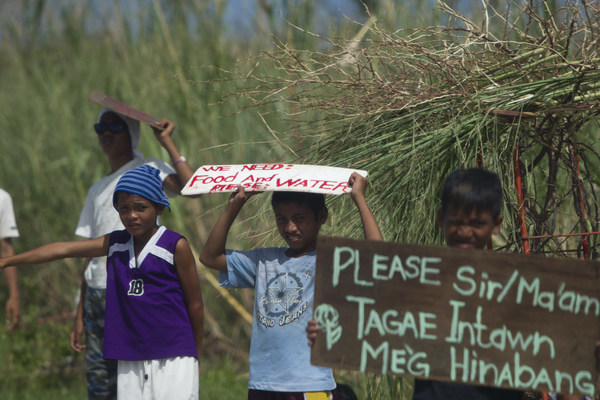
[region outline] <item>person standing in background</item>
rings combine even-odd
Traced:
[[[182,187],[190,179],[194,172],[175,145],[171,137],[176,125],[164,118],[156,124],[165,130],[152,127],[155,137],[170,156],[174,169],[162,161],[154,158],[145,158],[137,149],[140,137],[140,122],[105,108],[100,114],[94,128],[97,135],[98,142],[108,159],[110,170],[108,174],[89,189],[75,234],[88,239],[100,237],[114,231],[124,229],[118,214],[114,212],[113,193],[118,181],[126,172],[143,165],[149,165],[158,169],[166,194],[170,197],[180,194]],[[85,348],[86,358],[86,374],[89,400],[115,399],[117,391],[117,361],[103,359],[103,349],[106,291],[106,257],[86,259],[80,293],[80,299],[76,314],[74,326],[70,335],[70,347],[78,353]],[[82,343],[81,338],[84,330],[86,334],[86,343]]]
[[[0,258],[8,257],[15,254],[11,239],[19,236],[19,232],[17,228],[11,196],[5,191],[0,188]],[[6,306],[6,324],[10,324],[8,328],[9,331],[16,328],[20,319],[20,297],[19,293],[16,267],[5,268],[3,274],[9,290],[9,297]]]

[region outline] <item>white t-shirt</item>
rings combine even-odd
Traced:
[[[115,172],[106,176],[92,186],[88,192],[75,234],[88,239],[102,236],[117,230],[125,229],[121,222],[118,214],[113,205],[113,195],[118,181],[125,172],[146,164],[161,170],[160,178],[164,181],[168,175],[176,174],[175,170],[163,161],[153,158],[140,159],[135,158]],[[98,289],[105,289],[107,276],[106,269],[106,257],[92,258],[84,275],[88,286]],[[168,197],[176,197],[172,192],[164,190]]]
[[[227,272],[220,272],[220,286],[232,288],[255,288],[254,314],[249,358],[250,370],[248,388],[253,389],[280,392],[305,392],[333,390],[336,385],[330,368],[314,366],[310,362],[310,350],[306,336],[306,327],[313,314],[314,290],[316,259],[316,251],[297,258],[291,258],[286,255],[286,248],[262,248],[249,251],[238,251],[226,250]]]
[[[11,196],[4,190],[0,189],[0,239],[19,237],[19,232],[17,228]]]

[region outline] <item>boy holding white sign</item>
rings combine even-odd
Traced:
[[[503,219],[500,214],[502,203],[502,189],[500,181],[496,174],[478,169],[456,170],[446,178],[442,192],[442,205],[437,214],[437,224],[442,230],[447,246],[468,249],[484,249],[493,234],[498,234]],[[520,391],[447,382],[428,381],[416,379],[412,400],[462,400],[466,399],[479,400],[521,400],[525,394]],[[315,320],[310,320],[307,330],[310,346],[316,340],[319,329]]]
[[[291,192],[274,192],[272,200],[278,231],[289,247],[285,248],[265,248],[248,251],[234,251],[225,249],[228,232],[239,211],[252,194],[246,194],[242,186],[238,186],[239,191],[232,194],[225,210],[214,227],[200,255],[200,261],[208,267],[220,271],[220,284],[225,287],[246,288],[256,288],[250,355],[249,400],[285,400],[306,399],[335,400],[337,395],[334,390],[336,386],[331,369],[310,365],[310,350],[305,344],[304,328],[312,315],[316,258],[316,243],[321,226],[328,217],[323,194]],[[382,235],[376,222],[368,207],[364,195],[368,180],[354,171],[348,182],[351,187],[351,197],[358,209],[363,224],[365,240],[382,240]]]

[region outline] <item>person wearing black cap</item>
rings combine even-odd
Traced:
[[[142,165],[150,165],[160,170],[160,178],[170,198],[179,194],[183,186],[193,176],[193,171],[184,157],[180,154],[171,137],[175,128],[171,121],[164,119],[157,123],[164,131],[153,127],[154,135],[161,145],[169,153],[174,168],[155,158],[145,158],[137,148],[140,140],[140,122],[106,108],[101,111],[94,127],[99,143],[109,162],[110,172],[90,188],[75,233],[84,238],[96,238],[123,227],[117,215],[112,209],[112,197],[115,186],[124,173]],[[116,362],[103,359],[103,344],[106,289],[106,256],[86,260],[84,267],[84,276],[81,283],[80,298],[73,329],[70,335],[70,347],[78,352],[85,349],[86,357],[86,374],[88,389],[88,399],[93,400],[101,400],[116,399]],[[86,344],[80,340],[85,329]]]

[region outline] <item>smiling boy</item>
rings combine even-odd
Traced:
[[[500,214],[502,203],[502,188],[499,178],[493,173],[479,169],[456,170],[446,178],[442,192],[442,206],[437,213],[437,224],[441,228],[447,246],[469,249],[484,249],[491,237],[499,232],[503,219]]]
[[[442,191],[442,205],[437,214],[437,224],[442,230],[447,246],[477,250],[483,250],[493,235],[498,233],[503,219],[500,214],[503,194],[500,180],[496,174],[479,169],[455,170],[445,180]],[[415,385],[412,400],[522,400],[525,394],[521,391],[446,382],[430,381],[415,379]],[[315,320],[310,320],[306,331],[311,347],[318,334],[318,327]]]
[[[289,247],[281,248],[261,248],[250,251],[234,251],[225,249],[228,232],[233,222],[251,194],[246,194],[243,187],[239,186],[238,191],[230,196],[227,207],[215,225],[200,255],[200,261],[206,266],[220,271],[220,286],[236,288],[255,288],[254,314],[249,362],[250,368],[248,400],[298,400],[303,399],[326,400],[336,400],[335,385],[331,369],[310,365],[310,350],[306,345],[304,327],[312,316],[317,239],[321,227],[328,215],[323,194],[287,192],[273,192],[272,205],[279,233]],[[382,236],[365,200],[366,179],[357,173],[350,176],[351,197],[358,209],[363,224],[365,240],[382,240]]]
[[[446,178],[442,191],[442,206],[437,213],[437,224],[441,228],[447,246],[467,249],[480,250],[484,249],[493,235],[498,234],[504,217],[500,216],[503,195],[500,179],[496,174],[480,169],[455,170]],[[520,400],[524,398],[524,393],[520,391],[447,382],[430,381],[415,379],[415,386],[412,400],[452,400],[456,399],[491,400]]]

